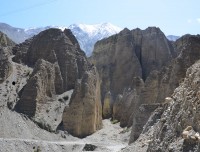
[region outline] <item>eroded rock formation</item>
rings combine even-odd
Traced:
[[[70,30],[66,30],[63,32],[58,29],[50,29],[40,33],[40,34],[29,40],[15,47],[12,51],[16,54],[14,61],[25,64],[34,68],[29,80],[24,88],[21,92],[21,97],[15,109],[19,112],[26,114],[30,117],[42,127],[50,131],[55,131],[60,123],[68,121],[73,124],[73,121],[79,120],[78,117],[82,118],[80,126],[84,126],[89,118],[93,119],[93,114],[99,114],[91,121],[90,126],[96,126],[92,128],[88,127],[87,128],[73,134],[76,136],[86,136],[92,133],[101,127],[101,107],[100,98],[98,95],[100,92],[98,75],[95,70],[91,70],[91,64],[88,62],[84,53],[80,48],[79,44]],[[64,109],[70,101],[70,105],[76,105],[77,100],[81,103],[84,101],[85,105],[81,106],[85,110],[87,105],[91,106],[86,113],[79,113],[79,117],[77,114],[77,118],[71,119],[73,117],[63,116]],[[70,106],[70,112],[75,113],[80,110],[79,107],[74,108]],[[83,87],[80,91],[76,85],[80,79],[83,81],[80,85]],[[76,130],[77,125],[72,127],[74,128],[64,127],[66,130],[73,133],[71,130]],[[68,92],[72,89],[75,89],[73,95],[72,99],[70,99],[72,92]],[[78,99],[74,99],[75,95],[81,97]],[[94,89],[94,93],[92,95],[90,89]],[[87,97],[83,98],[84,93]],[[85,85],[89,84],[89,88]],[[97,109],[100,112],[96,112]],[[88,100],[89,98],[93,99]],[[92,86],[94,82],[94,86]]]
[[[68,107],[65,108],[63,116],[63,121],[64,129],[66,129],[70,133],[75,136],[81,137],[81,138],[91,134],[102,127],[102,121],[101,123],[102,117],[102,110],[100,94],[100,90],[99,77],[97,71],[95,67],[91,67],[91,69],[85,72],[82,78],[83,79],[78,80],[75,86],[75,88],[70,102]]]
[[[16,44],[10,40],[6,35],[0,32],[0,83],[1,83],[7,79],[10,75],[12,71],[12,66],[10,62],[9,61],[9,57],[12,53],[12,47]]]
[[[135,29],[131,31],[127,29],[125,29],[118,34],[102,40],[96,43],[92,57],[90,58],[91,62],[95,64],[99,72],[101,80],[102,80],[101,85],[102,99],[103,105],[109,105],[104,103],[105,99],[107,99],[106,95],[109,91],[114,101],[114,105],[115,111],[111,106],[110,112],[114,111],[113,118],[118,119],[120,118],[120,125],[124,127],[132,125],[132,121],[133,113],[142,103],[155,103],[158,96],[157,92],[159,91],[158,84],[159,70],[161,70],[163,66],[167,65],[176,55],[176,53],[170,43],[166,38],[159,28],[150,27],[145,30]],[[115,105],[116,98],[118,94],[124,94],[121,103],[123,104],[116,103]],[[116,114],[116,106],[121,106],[121,110],[117,110],[120,114]]]
[[[199,85],[200,65],[200,61],[198,61],[187,70],[186,77],[179,87],[175,89],[174,94],[173,92],[172,99],[173,99],[161,114],[158,122],[147,126],[150,128],[153,124],[153,133],[152,139],[149,145],[148,151],[195,151],[195,152],[199,151],[199,143],[198,139],[192,137],[194,133],[189,134],[189,131],[193,129],[194,131],[192,132],[200,132],[199,121],[200,116],[198,111],[200,98],[199,97]],[[185,137],[186,132],[183,131],[188,131],[188,137]],[[186,130],[189,125],[192,129]],[[144,133],[148,134],[148,129]],[[153,121],[150,118],[149,121]]]

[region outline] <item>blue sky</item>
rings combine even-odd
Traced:
[[[2,0],[0,7],[0,22],[6,23],[12,26],[25,28],[32,27],[38,27],[52,25],[65,26],[69,26],[70,24],[77,23],[94,24],[98,23],[109,22],[113,24],[122,28],[126,27],[130,29],[133,29],[137,27],[144,29],[150,26],[157,26],[167,35],[171,34],[176,35],[181,35],[189,33],[192,34],[200,34],[200,0],[131,0]]]

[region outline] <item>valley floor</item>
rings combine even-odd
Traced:
[[[0,152],[16,152],[21,151],[19,152],[34,151],[32,152],[38,151],[59,152],[67,152],[65,151],[80,152],[84,148],[85,144],[91,144],[96,146],[98,147],[94,150],[96,151],[107,152],[115,152],[120,151],[120,150],[128,145],[129,136],[130,134],[130,130],[128,129],[122,129],[119,125],[119,123],[115,124],[113,124],[108,120],[103,120],[103,128],[95,133],[83,139],[74,138],[69,135],[66,138],[66,140],[58,141],[53,141],[51,138],[51,141],[45,140],[32,139],[12,138],[0,138]]]

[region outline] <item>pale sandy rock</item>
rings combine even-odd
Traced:
[[[110,92],[109,92],[105,95],[103,103],[101,104],[103,104],[103,108],[102,113],[103,111],[102,115],[104,119],[110,118],[112,116],[113,110],[113,101],[112,96]]]
[[[84,137],[89,135],[100,129],[102,126],[102,110],[100,92],[100,88],[99,77],[95,67],[91,67],[90,71],[86,71],[81,79],[77,81],[71,100],[68,107],[65,108],[63,116],[63,125],[65,130],[66,130],[73,135],[79,137]]]

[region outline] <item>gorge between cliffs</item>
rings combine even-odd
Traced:
[[[103,39],[96,42],[91,56],[87,57],[80,47],[78,40],[69,29],[62,30],[54,28],[47,29],[17,45],[9,38],[4,33],[0,32],[0,152],[25,152],[29,151],[38,152],[76,152],[85,151],[120,152],[200,152],[200,107],[200,35],[185,35],[174,41],[169,41],[161,30],[156,27],[149,27],[145,30],[137,29],[130,30],[126,28],[118,33]]]

